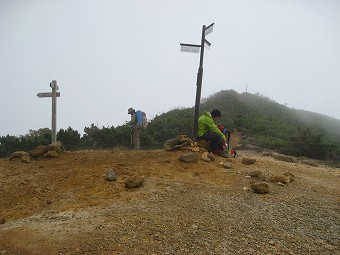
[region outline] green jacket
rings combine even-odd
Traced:
[[[198,122],[198,130],[197,135],[198,137],[202,136],[207,132],[209,131],[220,134],[223,139],[225,140],[225,135],[219,130],[212,117],[210,113],[211,112],[206,112],[201,116],[199,117]]]

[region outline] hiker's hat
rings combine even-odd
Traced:
[[[128,109],[128,114],[133,113],[131,112],[135,111],[135,109],[131,107]]]

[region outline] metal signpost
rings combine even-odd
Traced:
[[[60,92],[57,92],[58,89],[57,82],[56,80],[52,80],[52,82],[50,82],[50,87],[52,88],[52,92],[42,92],[37,94],[37,95],[39,98],[48,97],[52,97],[52,140],[51,138],[52,142],[50,143],[55,144],[56,142],[56,100],[57,102],[56,98],[59,97],[60,97]]]
[[[185,44],[181,43],[181,51],[185,52],[198,53],[200,50],[200,60],[197,77],[197,82],[195,106],[194,124],[193,131],[193,137],[196,142],[197,138],[198,125],[199,111],[199,107],[200,103],[201,93],[203,74],[203,65],[204,49],[206,46],[209,50],[209,48],[211,44],[205,38],[205,36],[209,34],[213,31],[213,27],[214,23],[213,23],[208,26],[203,25],[202,30],[201,44],[200,45],[190,44]]]

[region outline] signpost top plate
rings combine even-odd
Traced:
[[[52,97],[52,92],[40,92],[42,93],[38,93],[37,95],[39,98],[46,97]],[[60,97],[60,92],[56,92],[56,97]]]

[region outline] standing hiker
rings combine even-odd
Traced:
[[[215,122],[219,120],[221,117],[221,113],[218,109],[214,109],[210,112],[205,112],[203,115],[199,117],[198,122],[198,126],[197,139],[200,140],[204,140],[208,141],[209,145],[209,151],[215,154],[217,154],[223,157],[228,157],[228,152],[224,150],[224,146],[226,142],[226,138],[224,134],[219,130]]]
[[[129,123],[128,121],[128,124],[131,128],[132,139],[134,144],[134,149],[136,150],[140,150],[140,138],[141,130],[147,126],[147,120],[145,112],[139,111],[141,110],[136,111],[134,108],[130,107],[128,110],[128,114],[132,115],[131,116],[131,119]]]

